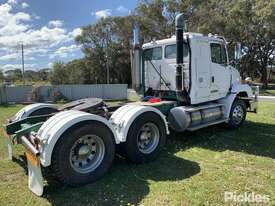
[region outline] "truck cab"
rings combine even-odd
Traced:
[[[217,100],[226,97],[230,90],[234,81],[239,83],[240,79],[238,72],[236,69],[229,65],[227,47],[225,39],[222,37],[211,35],[205,36],[201,34],[188,32],[184,33],[183,54],[184,85],[189,93],[191,104],[198,104]],[[145,91],[149,89],[155,92],[171,92],[176,90],[176,84],[175,80],[176,70],[176,36],[170,38],[147,43],[142,46],[143,52],[143,66],[144,78],[143,80]],[[187,42],[188,38],[189,45]]]

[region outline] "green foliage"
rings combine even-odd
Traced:
[[[14,81],[16,80],[20,80],[21,82],[22,78],[22,73],[21,69],[16,69],[12,70],[9,70],[5,72],[6,76],[6,78]]]
[[[245,56],[241,61],[241,73],[244,77],[247,74],[253,74],[254,77],[260,74],[261,79],[265,86],[267,85],[267,67],[271,62],[271,55],[275,48],[275,18],[274,14],[275,10],[275,0],[259,0],[245,1],[241,0],[223,1],[212,0],[200,5],[194,17],[197,22],[192,27],[203,33],[216,33],[224,36],[233,43],[240,42],[242,43],[245,49]]]
[[[0,68],[0,81],[1,83],[4,79],[4,75],[2,70]]]
[[[92,83],[106,83],[107,75],[107,67],[109,67],[110,75],[110,83],[130,83],[130,42],[132,31],[131,16],[127,17],[113,17],[102,19],[94,25],[90,25],[83,28],[82,34],[76,38],[77,42],[82,45],[83,51],[85,55],[85,59],[84,60],[89,67],[89,69],[86,69],[85,73],[88,73],[90,77],[89,82]]]
[[[58,62],[53,65],[53,69],[50,79],[52,84],[66,84],[68,79],[68,73],[65,69],[65,64],[61,62]]]

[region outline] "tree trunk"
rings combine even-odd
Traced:
[[[266,89],[268,85],[267,71],[267,67],[262,67],[261,84],[262,83],[263,84],[263,88]]]

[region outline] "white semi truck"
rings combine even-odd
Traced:
[[[93,182],[102,177],[111,167],[116,151],[116,145],[120,147],[125,158],[134,163],[139,163],[156,159],[166,141],[166,137],[171,130],[181,132],[187,130],[192,131],[215,124],[226,123],[232,128],[239,128],[245,120],[247,111],[257,112],[257,92],[254,96],[251,87],[246,84],[242,84],[239,72],[229,64],[226,41],[223,37],[212,35],[205,36],[201,34],[186,32],[183,14],[179,14],[176,19],[176,37],[150,42],[140,47],[136,37],[134,45],[132,67],[133,86],[137,90],[143,92],[145,97],[143,101],[129,103],[117,108],[108,107],[104,102],[98,99],[84,99],[67,104],[60,108],[52,104],[34,104],[27,106],[18,112],[9,122],[6,126],[7,137],[10,142],[9,149],[11,155],[11,142],[21,143],[26,147],[29,175],[29,189],[38,195],[43,195],[43,179],[41,168],[49,167],[58,180],[67,185],[79,185]]]

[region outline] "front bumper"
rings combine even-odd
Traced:
[[[259,90],[259,86],[253,86],[255,87],[251,87],[253,88],[253,92],[254,94],[253,98],[250,98],[248,102],[249,104],[248,110],[246,111],[256,113],[258,112],[258,102]]]

